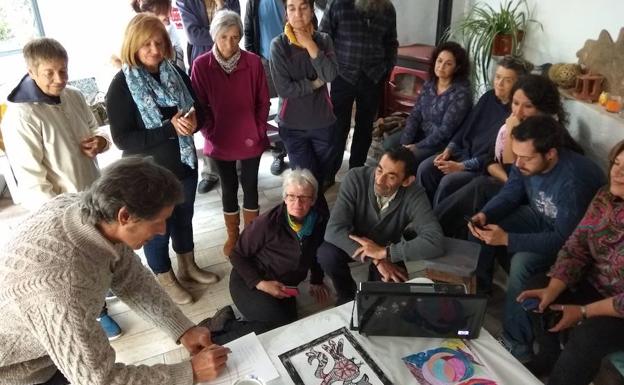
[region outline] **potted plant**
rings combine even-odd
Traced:
[[[522,43],[529,23],[535,23],[542,29],[541,23],[531,18],[528,5],[526,0],[505,0],[500,3],[498,10],[486,3],[476,3],[465,18],[461,19],[446,32],[445,38],[457,38],[461,39],[473,62],[473,77],[479,84],[486,84],[489,79],[489,71],[492,56],[501,56],[509,54],[521,56],[522,52]]]

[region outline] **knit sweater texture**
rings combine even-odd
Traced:
[[[135,312],[167,333],[169,337],[177,341],[193,324],[170,299],[133,251],[127,245],[110,243],[94,226],[82,222],[80,215],[80,194],[63,194],[43,205],[41,209],[22,222],[11,239],[3,248],[0,255],[0,369],[0,384],[35,384],[47,381],[58,368],[73,385],[154,384],[190,385],[194,381],[189,361],[173,365],[135,366],[115,362],[115,353],[96,319],[100,313],[107,289],[111,288],[115,294]]]

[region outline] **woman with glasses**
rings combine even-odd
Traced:
[[[284,178],[282,194],[285,201],[256,218],[242,233],[230,256],[233,267],[230,278],[230,293],[234,303],[245,319],[240,321],[233,320],[230,306],[220,310],[212,319],[204,321],[210,326],[213,342],[224,343],[251,332],[261,333],[297,320],[296,297],[299,291],[297,287],[310,274],[309,294],[319,302],[325,302],[329,297],[330,291],[323,281],[324,274],[316,259],[317,248],[323,241],[324,231],[329,215],[326,210],[314,205],[318,192],[318,183],[310,171],[306,169],[295,169]]]

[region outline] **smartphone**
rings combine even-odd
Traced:
[[[547,331],[557,325],[563,316],[563,311],[559,310],[554,310],[549,308],[544,311],[541,317],[542,319],[542,325],[543,329]]]
[[[466,215],[464,215],[464,219],[468,222],[472,224],[475,228],[482,230],[484,230],[484,227],[477,223],[478,222],[473,221],[471,217]]]
[[[522,308],[526,311],[534,311],[538,308],[540,301],[538,298],[528,298],[521,302],[521,304]]]
[[[298,296],[299,295],[299,291],[298,287],[294,286],[285,286],[282,290],[284,293],[292,297],[294,296]]]
[[[191,107],[188,112],[187,112],[183,115],[183,119],[184,117],[185,119],[189,117],[195,110],[194,106],[191,106]]]

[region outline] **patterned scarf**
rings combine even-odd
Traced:
[[[212,50],[214,56],[217,61],[223,70],[228,74],[232,73],[235,70],[241,55],[240,49],[238,49],[236,53],[229,59],[224,59],[215,44]]]
[[[316,223],[317,215],[316,211],[312,210],[305,216],[303,224],[295,222],[287,212],[286,213],[287,220],[289,225],[296,233],[299,240],[302,240],[303,238],[311,235],[314,229]]]
[[[124,63],[122,69],[132,97],[137,106],[146,129],[154,129],[163,125],[163,117],[158,107],[176,107],[180,110],[187,111],[193,106],[194,101],[182,78],[171,63],[167,60],[163,60],[159,67],[160,83],[141,66],[130,67]],[[194,169],[196,164],[196,152],[192,136],[178,136],[181,162]]]

